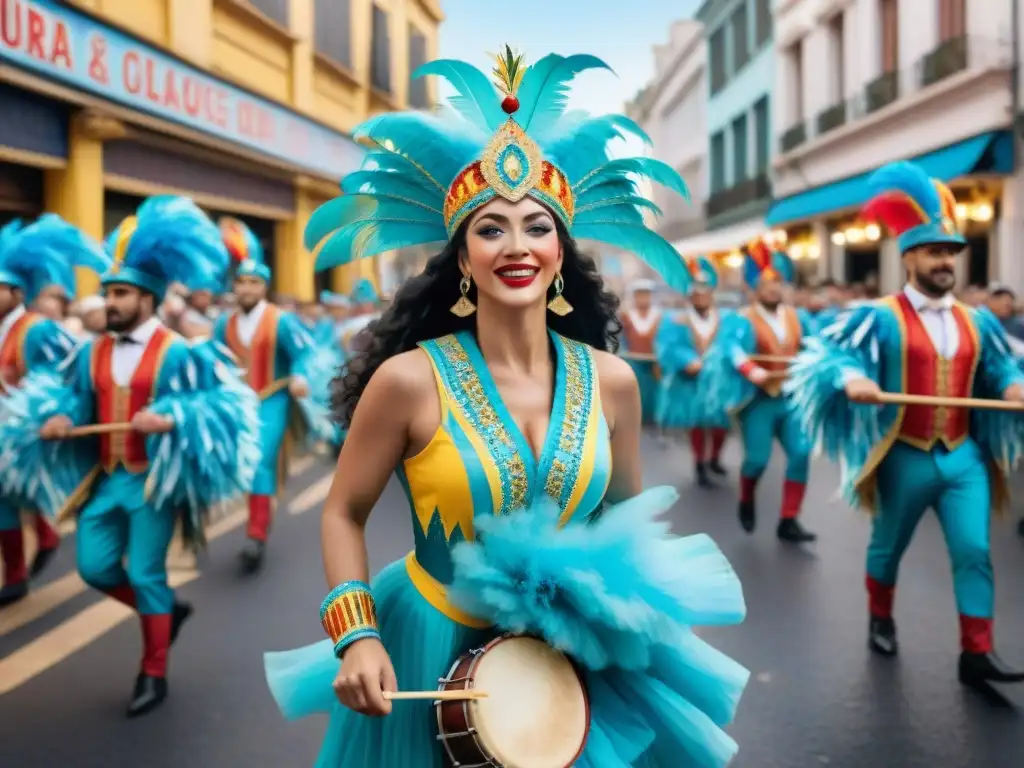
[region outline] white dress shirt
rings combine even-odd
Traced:
[[[755,309],[759,314],[768,324],[780,344],[787,342],[787,332],[785,318],[781,304],[777,306],[774,312],[770,311],[760,303],[755,303]]]
[[[155,317],[151,318],[127,334],[117,334],[112,355],[112,373],[115,383],[121,387],[129,386],[147,345],[156,331],[162,325],[159,319]]]
[[[690,325],[694,332],[698,334],[705,343],[713,336],[716,330],[718,322],[717,312],[713,309],[709,310],[706,316],[702,316],[695,310],[691,307],[688,311]]]
[[[929,298],[911,285],[907,284],[904,289],[904,294],[918,313],[935,347],[937,353],[944,359],[952,359],[957,353],[959,342],[958,328],[952,312],[954,301],[952,294],[948,294],[938,299]]]
[[[246,347],[250,346],[262,316],[268,306],[266,300],[261,300],[254,308],[247,313],[238,309],[237,329],[240,341]]]
[[[9,312],[0,323],[0,349],[2,349],[7,337],[14,325],[26,312],[26,310],[23,304],[20,304]]]

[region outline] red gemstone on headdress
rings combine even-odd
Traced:
[[[501,104],[501,108],[506,114],[511,115],[517,111],[520,105],[518,99],[514,96],[509,95],[504,98]]]

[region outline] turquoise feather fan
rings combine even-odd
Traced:
[[[353,136],[368,148],[362,169],[346,177],[341,185],[342,195],[317,209],[305,230],[306,246],[317,253],[316,268],[321,271],[398,248],[448,241],[445,201],[452,184],[469,167],[480,160],[495,134],[513,121],[538,148],[542,159],[559,170],[570,187],[575,211],[569,206],[564,217],[574,238],[597,241],[633,252],[659,272],[672,289],[687,291],[691,282],[689,271],[675,248],[645,225],[644,212],[660,214],[660,209],[640,193],[638,181],[648,180],[689,199],[688,187],[678,173],[665,163],[648,157],[612,159],[608,147],[614,140],[633,136],[650,145],[650,138],[633,120],[621,115],[590,116],[580,110],[567,111],[569,85],[580,72],[611,68],[600,59],[584,54],[569,56],[550,54],[526,69],[519,68],[520,59],[507,51],[496,71],[503,83],[500,92],[484,72],[460,60],[438,60],[418,68],[413,77],[436,76],[444,78],[456,92],[436,114],[408,112],[377,115],[356,128]],[[472,204],[479,205],[492,198],[485,196]]]

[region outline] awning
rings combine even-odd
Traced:
[[[972,173],[986,173],[1007,174],[1013,172],[1013,136],[1009,129],[982,134],[913,158],[930,176],[947,182]],[[770,207],[765,220],[769,229],[784,223],[803,220],[840,210],[862,206],[869,198],[867,181],[874,170],[804,191],[776,201]]]
[[[765,234],[768,228],[761,218],[750,219],[719,229],[708,231],[673,243],[674,248],[684,256],[719,253],[734,250]]]

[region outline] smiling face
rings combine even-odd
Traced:
[[[470,274],[477,288],[478,304],[490,302],[507,307],[527,307],[546,303],[548,289],[562,265],[562,248],[554,218],[548,209],[530,198],[514,203],[498,198],[483,206],[470,217],[466,231],[466,242],[460,253],[460,264],[463,274]]]

